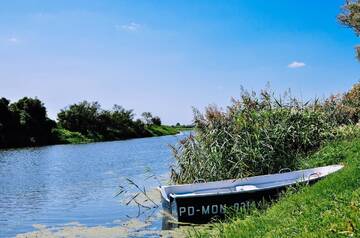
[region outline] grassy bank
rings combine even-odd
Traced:
[[[79,132],[74,132],[61,128],[57,128],[52,130],[56,138],[58,138],[58,139],[57,143],[62,144],[74,144],[89,143],[95,141],[83,135]]]
[[[343,163],[346,167],[341,171],[332,175],[314,185],[315,186],[301,188],[299,192],[292,194],[289,192],[282,197],[279,202],[264,211],[254,210],[245,215],[235,216],[227,222],[216,224],[213,228],[208,230],[202,229],[198,230],[190,235],[197,237],[359,237],[360,231],[360,138],[349,141],[334,142],[326,146],[303,162],[301,167],[305,168],[325,165],[337,163]]]
[[[90,138],[84,135],[79,132],[74,132],[61,128],[55,128],[57,129],[53,129],[53,131],[54,137],[58,138],[56,144],[78,144],[85,143],[96,142],[103,141],[97,137],[95,138]],[[170,135],[174,135],[179,133],[182,131],[191,130],[191,128],[185,127],[181,127],[162,125],[151,125],[144,128],[147,132],[145,137],[161,136]]]
[[[159,136],[170,135],[174,135],[179,133],[182,131],[190,130],[193,128],[183,127],[172,126],[162,125],[153,125],[149,126],[145,129],[153,136]]]

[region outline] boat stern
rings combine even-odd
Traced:
[[[160,186],[157,188],[160,193],[161,197],[161,204],[164,211],[170,213],[168,214],[172,214],[171,209],[172,211],[171,206],[171,200],[170,195],[169,197],[166,191],[167,186]]]

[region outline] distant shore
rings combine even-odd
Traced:
[[[61,140],[61,142],[55,144],[82,144],[94,142],[98,142],[111,141],[131,139],[138,138],[143,138],[163,136],[171,135],[175,135],[183,131],[193,130],[192,129],[192,127],[175,126],[163,125],[150,125],[145,128],[145,130],[149,133],[147,133],[143,136],[137,136],[120,139],[100,140],[99,140],[95,138],[90,138],[85,136],[78,132],[72,132],[65,129],[56,129],[59,137]]]
[[[11,102],[5,98],[0,98],[0,149],[31,147],[60,144],[73,144],[121,140],[178,134],[180,131],[192,129],[192,125],[181,125],[179,122],[174,125],[163,125],[160,117],[154,115],[150,112],[143,112],[140,118],[135,118],[135,114],[132,109],[128,110],[116,104],[110,110],[101,108],[101,105],[97,102],[92,102],[84,101],[70,105],[61,110],[57,115],[57,119],[53,120],[47,117],[47,110],[43,102],[36,98],[24,97],[15,102]]]
[[[78,132],[74,132],[61,128],[57,128],[52,131],[57,135],[58,139],[56,142],[42,145],[26,146],[18,146],[0,147],[0,150],[23,148],[32,147],[48,146],[52,145],[73,144],[84,144],[96,142],[102,142],[115,141],[131,139],[157,137],[162,136],[175,135],[180,133],[184,131],[189,131],[193,129],[192,127],[175,126],[163,125],[157,126],[159,125],[153,125],[146,127],[148,134],[144,136],[138,136],[119,139],[105,140],[99,140],[94,138],[90,138],[85,136]]]

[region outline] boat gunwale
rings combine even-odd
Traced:
[[[209,193],[211,192],[205,193],[198,193],[178,194],[169,194],[170,197],[174,199],[178,198],[182,198],[201,197],[212,196],[223,195],[227,195],[232,194],[236,195],[237,194],[252,193],[274,189],[280,188],[293,185],[296,184],[300,184],[309,182],[320,179],[326,176],[326,175],[322,176],[321,176],[306,180],[305,179],[301,181],[295,180],[294,182],[286,183],[281,184],[276,186],[270,186],[249,190],[233,191],[229,191],[214,193]]]
[[[252,190],[228,191],[213,193],[208,192],[200,193],[175,194],[174,193],[166,194],[165,189],[170,187],[175,188],[191,186],[195,184],[184,184],[178,185],[162,186],[158,187],[163,199],[164,199],[168,202],[171,202],[171,199],[182,198],[201,197],[221,195],[248,193],[252,193],[267,190],[279,188],[301,183],[305,183],[315,181],[320,179],[343,168],[345,166],[341,164],[335,164],[337,165],[332,165],[313,168],[294,171],[284,173],[280,173],[255,176],[237,179],[232,179],[222,180],[218,181],[206,182],[206,184],[229,183],[242,182],[246,181],[250,179],[257,179],[262,178],[271,177],[275,175],[285,175],[297,172],[301,172],[305,173],[314,170],[314,174],[318,170],[328,168],[336,168],[336,170],[329,173],[324,173],[317,177],[309,178],[305,179],[304,175],[298,178],[292,182],[276,185],[278,186],[270,186],[258,188]]]

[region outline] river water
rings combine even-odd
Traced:
[[[159,184],[155,179],[145,179],[149,173],[156,175],[160,180],[165,181],[169,179],[169,167],[174,161],[169,145],[173,145],[186,136],[189,132],[178,135],[109,142],[72,145],[59,145],[34,148],[8,150],[0,151],[0,237],[13,237],[18,234],[36,231],[39,226],[51,228],[65,226],[74,222],[89,227],[99,226],[110,227],[118,225],[131,219],[138,214],[138,208],[134,206],[126,206],[120,197],[115,196],[119,191],[119,184],[127,187],[123,180],[130,177],[137,185],[144,186],[150,191]],[[145,226],[141,229],[161,230],[161,219],[153,219],[150,225]]]

